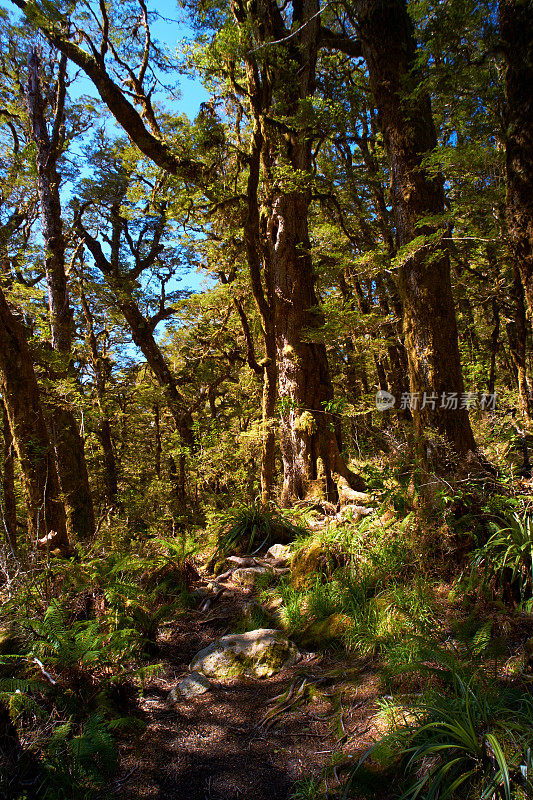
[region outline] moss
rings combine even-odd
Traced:
[[[301,588],[307,585],[310,581],[314,581],[322,566],[324,561],[327,557],[327,550],[320,541],[315,541],[298,551],[293,557],[291,564],[290,581],[292,586],[296,588]]]
[[[294,429],[300,432],[304,432],[311,436],[316,432],[317,428],[316,421],[313,416],[309,411],[304,411],[295,421]]]
[[[207,676],[223,682],[242,677],[253,677],[260,678],[269,677],[279,671],[283,666],[290,665],[296,662],[299,656],[295,646],[282,637],[256,643],[252,639],[248,642],[242,641],[243,637],[266,633],[271,634],[269,630],[257,629],[246,634],[224,637],[198,653],[190,666],[190,670],[197,670]]]
[[[336,612],[324,619],[315,621],[305,629],[300,637],[302,644],[309,646],[326,646],[332,642],[341,639],[354,628],[354,621],[347,614]]]

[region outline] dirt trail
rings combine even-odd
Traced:
[[[222,598],[207,614],[192,610],[163,629],[158,640],[159,652],[157,660],[163,663],[163,674],[149,682],[138,706],[148,726],[139,741],[122,747],[121,773],[108,795],[134,800],[290,800],[297,780],[313,775],[318,778],[331,763],[334,753],[355,754],[370,742],[371,726],[368,721],[374,711],[378,681],[372,670],[362,670],[355,679],[346,679],[344,672],[355,666],[325,654],[307,654],[299,664],[265,680],[243,679],[191,700],[184,700],[174,705],[168,701],[168,693],[188,672],[188,664],[198,651],[227,632],[251,592],[232,588],[233,597],[225,602]],[[268,702],[288,689],[294,681],[322,679],[333,672],[336,676],[325,681],[325,691],[333,696],[329,699],[322,695],[279,716],[274,726],[266,730],[260,723],[269,708]],[[330,799],[340,796],[337,776],[330,770],[328,789]]]

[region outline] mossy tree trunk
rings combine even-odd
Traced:
[[[8,542],[13,552],[16,551],[17,543],[17,515],[15,489],[14,462],[14,445],[6,409],[5,404],[0,401],[2,407],[3,427],[3,437],[4,441],[3,454],[2,495],[2,505],[1,512],[3,516],[3,525],[5,534]]]
[[[531,412],[530,389],[527,377],[526,364],[527,324],[524,296],[524,289],[519,271],[515,263],[511,294],[513,301],[513,320],[506,323],[506,328],[510,354],[515,371],[518,393],[520,413],[524,422],[528,424],[531,422]]]
[[[55,371],[58,378],[73,378],[71,356],[72,345],[73,315],[68,293],[65,263],[65,243],[59,191],[61,178],[56,167],[61,153],[61,142],[63,137],[66,69],[66,57],[62,57],[59,65],[52,134],[48,131],[39,76],[39,59],[34,49],[28,61],[29,71],[27,98],[33,137],[36,146],[39,201],[46,254],[45,261],[52,345],[58,356]],[[59,479],[64,498],[69,532],[83,540],[93,537],[95,529],[94,513],[82,438],[72,411],[68,405],[54,402],[51,412],[51,433],[56,454]]]
[[[40,400],[39,391],[23,323],[11,310],[2,291],[0,289],[0,387],[21,471],[28,514],[28,526],[31,539],[35,541],[54,533],[53,546],[65,550],[69,549],[65,511],[62,500],[53,448],[50,441]]]
[[[506,163],[507,185],[507,222],[511,248],[523,282],[529,315],[533,316],[533,106],[532,99],[533,73],[533,0],[500,0],[498,9],[501,42],[507,66],[505,80],[506,104]]]
[[[397,237],[403,260],[399,268],[398,288],[403,307],[403,326],[409,366],[410,390],[419,399],[413,415],[419,441],[424,441],[432,427],[462,455],[476,448],[467,409],[459,407],[447,409],[441,395],[454,393],[459,399],[464,390],[458,343],[458,335],[450,274],[449,257],[443,240],[446,228],[437,222],[423,220],[444,214],[444,192],[442,176],[429,174],[422,162],[437,144],[429,97],[421,88],[421,78],[416,69],[416,46],[405,0],[362,0],[356,4],[359,34],[391,170],[392,203]]]
[[[252,7],[238,0],[232,0],[232,10],[236,21],[246,36],[252,25],[254,39],[245,57],[248,96],[253,125],[248,192],[248,216],[245,232],[253,289],[267,335],[275,343],[280,411],[280,439],[284,471],[282,503],[287,504],[305,496],[312,484],[319,485],[324,497],[337,500],[337,482],[342,481],[361,489],[364,483],[350,472],[342,458],[327,404],[331,402],[333,395],[325,345],[319,341],[322,317],[319,311],[309,241],[308,216],[311,199],[311,139],[296,121],[289,126],[273,118],[296,119],[302,103],[313,97],[320,35],[319,0],[307,0],[292,4],[292,27],[300,30],[297,36],[290,36],[277,3],[270,0]],[[283,40],[284,67],[269,70],[255,59],[253,43]],[[286,165],[286,177],[273,178],[275,165]],[[257,201],[260,178],[262,182],[261,210]]]

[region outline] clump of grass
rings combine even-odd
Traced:
[[[474,553],[473,566],[475,574],[482,572],[485,584],[492,583],[495,589],[511,593],[516,590],[520,604],[527,612],[533,608],[533,515],[525,511],[522,515],[515,513],[509,517],[503,517],[490,524],[491,534],[486,544]]]
[[[366,655],[383,651],[408,633],[422,633],[434,620],[434,595],[424,582],[412,578],[412,553],[405,531],[367,519],[357,524],[339,526],[298,540],[294,545],[293,568],[290,576],[284,577],[276,588],[264,592],[261,599],[268,604],[277,601],[277,614],[284,628],[296,638],[311,644],[314,632],[324,644],[328,639],[340,641],[348,650]],[[334,615],[343,615],[332,620],[332,629],[319,625]]]
[[[305,529],[295,524],[278,509],[270,505],[266,505],[258,501],[248,505],[241,505],[237,506],[217,515],[214,531],[217,539],[216,551],[213,558],[216,559],[232,553],[242,554],[251,554],[275,543],[285,544],[306,533]]]
[[[474,680],[467,683],[455,673],[452,689],[449,693],[428,694],[406,714],[392,714],[390,729],[365,754],[350,775],[344,795],[346,799],[361,780],[368,779],[369,761],[386,771],[394,764],[395,788],[401,785],[397,795],[405,800],[463,797],[493,798],[498,796],[504,800],[528,796],[531,782],[526,765],[531,761],[533,702],[529,694],[521,690],[501,690]]]

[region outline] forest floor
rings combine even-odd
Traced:
[[[192,610],[165,625],[158,637],[158,660],[163,668],[158,677],[148,681],[138,705],[147,727],[139,741],[123,745],[121,756],[121,773],[111,789],[112,795],[130,799],[187,800],[289,800],[297,780],[324,777],[324,769],[330,766],[328,793],[331,798],[339,797],[343,764],[348,764],[371,743],[375,731],[373,721],[380,682],[375,665],[326,653],[303,653],[299,663],[267,679],[239,679],[228,685],[219,685],[202,696],[171,703],[168,692],[188,673],[188,665],[197,652],[231,630],[230,625],[250,598],[252,590],[239,588],[227,582],[228,592],[207,612]],[[262,719],[272,706],[268,702],[287,691],[292,685],[301,686],[305,679],[311,684],[318,682],[322,691],[303,705],[297,704],[276,718],[271,726],[262,725]],[[338,767],[330,770],[334,753]]]

